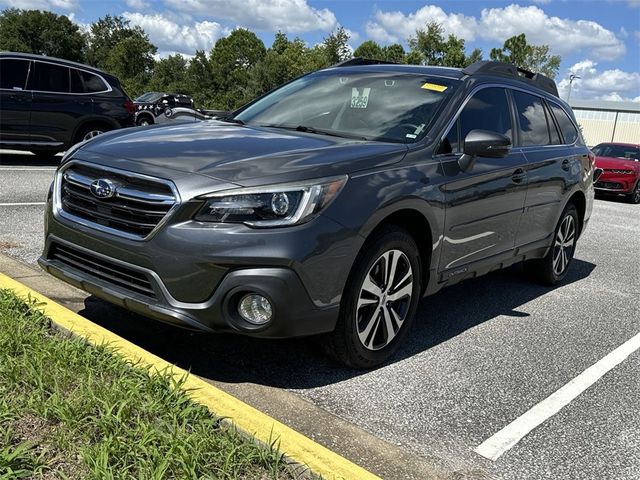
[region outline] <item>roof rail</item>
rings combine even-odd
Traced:
[[[338,63],[332,66],[333,67],[358,66],[368,65],[389,64],[398,64],[395,62],[375,59],[371,59],[360,57],[355,57]]]
[[[503,76],[513,78],[535,86],[540,89],[545,91],[557,97],[559,96],[556,84],[554,80],[540,73],[534,73],[518,67],[512,64],[494,61],[478,61],[467,67],[462,70],[463,73],[471,76],[479,74]]]

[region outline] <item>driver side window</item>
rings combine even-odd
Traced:
[[[504,88],[492,87],[480,90],[467,102],[458,119],[444,138],[437,153],[440,154],[462,152],[464,145],[464,140],[469,132],[475,129],[487,130],[502,134],[512,139],[512,120],[506,92]]]

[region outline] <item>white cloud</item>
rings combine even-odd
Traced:
[[[473,17],[453,13],[448,15],[441,7],[433,5],[426,5],[413,13],[405,14],[399,11],[387,12],[377,10],[374,15],[374,19],[366,24],[367,34],[374,40],[385,43],[396,42],[403,42],[415,33],[416,29],[424,29],[427,23],[435,21],[441,25],[447,35],[451,33],[470,41],[475,39],[477,28],[477,20]]]
[[[417,28],[424,28],[428,22],[434,21],[442,25],[446,34],[452,33],[468,41],[480,38],[495,41],[499,46],[508,38],[525,32],[529,43],[550,45],[553,54],[565,55],[579,51],[586,51],[595,59],[615,59],[625,54],[625,45],[614,33],[593,21],[569,19],[549,16],[540,8],[534,5],[524,6],[513,4],[506,7],[483,9],[479,18],[467,16],[457,13],[448,13],[438,6],[427,5],[410,14],[395,11],[385,12],[378,9],[366,26],[366,31],[370,38],[383,43],[403,41],[412,36]]]
[[[619,40],[614,33],[593,21],[564,19],[549,16],[541,9],[535,6],[524,7],[513,4],[503,8],[482,9],[479,25],[481,35],[485,38],[502,41],[514,35],[525,33],[529,42],[536,44],[546,44],[550,46],[553,52],[563,55],[582,50],[589,50],[594,57],[600,59],[615,59],[625,54],[625,44]]]
[[[125,0],[126,5],[131,8],[135,10],[143,10],[149,7],[149,3],[147,1],[143,0]]]
[[[0,0],[0,6],[6,6],[12,8],[24,9],[53,10],[75,11],[78,7],[78,0]]]
[[[580,76],[572,82],[571,99],[578,99],[632,101],[640,101],[640,72],[628,72],[618,69],[611,69],[602,71],[597,68],[598,63],[586,58],[570,67],[567,76],[558,83],[558,87],[561,97],[566,98],[569,86],[569,74]]]
[[[246,0],[242,1],[234,0],[166,0],[167,4],[181,10],[232,21],[247,28],[264,31],[272,31],[281,30],[285,32],[298,33],[318,30],[323,31],[331,31],[338,25],[337,20],[333,12],[328,9],[318,9],[309,6],[306,0]]]
[[[179,24],[160,13],[149,14],[125,12],[121,14],[134,25],[140,26],[148,34],[150,39],[158,48],[162,56],[167,52],[175,52],[192,55],[196,49],[208,51],[212,48],[216,40],[228,34],[229,30],[218,23],[209,21],[196,22],[189,24]]]

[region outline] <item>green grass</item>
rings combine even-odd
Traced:
[[[33,303],[27,304],[6,290],[0,290],[0,479],[26,478],[115,479],[270,479],[293,478],[276,449],[256,444],[220,423],[206,408],[192,402],[169,373],[149,375],[147,369],[127,363],[106,346],[92,346],[79,339],[58,332]]]

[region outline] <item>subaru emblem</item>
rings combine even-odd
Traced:
[[[114,196],[116,192],[116,185],[111,181],[107,179],[97,179],[91,183],[90,188],[92,194],[97,198],[102,199],[106,199],[110,198]]]

